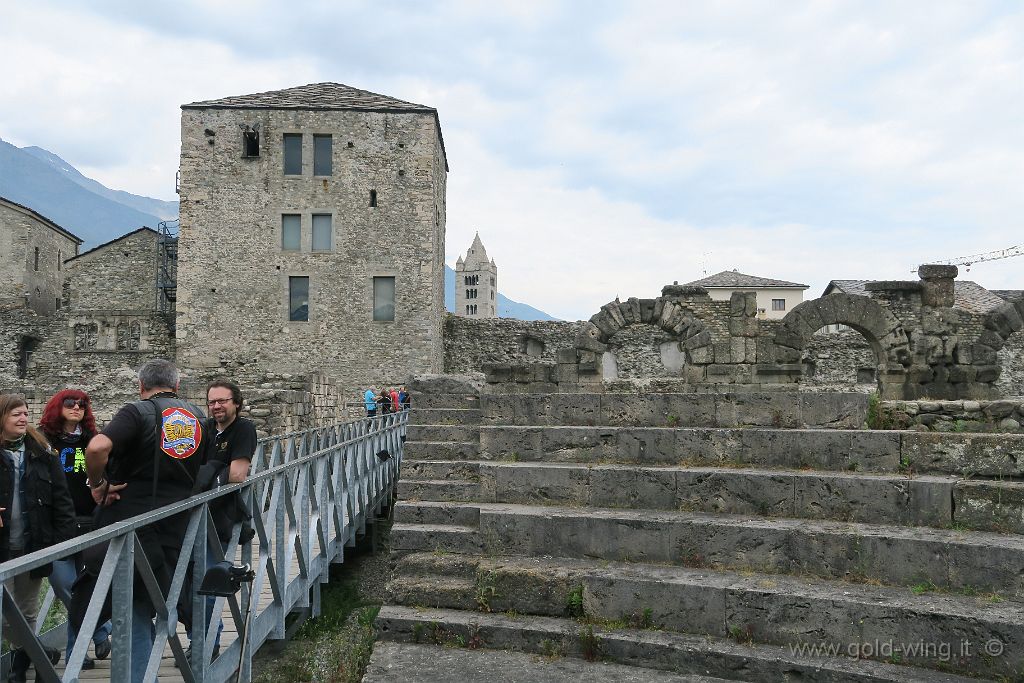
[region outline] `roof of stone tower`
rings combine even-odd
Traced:
[[[684,286],[698,286],[706,288],[742,288],[746,287],[755,288],[796,288],[807,289],[808,285],[749,275],[733,270],[727,270],[701,279],[686,283]]]
[[[280,110],[308,110],[319,111],[340,110],[391,113],[421,113],[434,115],[442,152],[445,157],[445,169],[449,171],[437,109],[428,106],[409,102],[335,82],[321,82],[283,89],[195,102],[181,105],[181,109],[257,109]]]
[[[303,85],[284,89],[196,102],[182,105],[182,109],[205,108],[284,109],[347,110],[370,111],[390,111],[436,113],[434,108],[359,89],[341,83],[326,82]]]
[[[465,262],[468,265],[477,265],[481,264],[486,265],[494,263],[487,255],[486,250],[479,237],[479,233],[476,233],[473,242],[466,255]]]

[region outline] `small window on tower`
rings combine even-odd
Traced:
[[[302,134],[283,134],[284,175],[302,175]]]
[[[259,147],[259,132],[256,130],[243,130],[243,157],[250,158],[255,157],[259,157],[260,152]]]
[[[369,207],[373,208],[377,207],[377,192],[374,188],[369,191]]]
[[[331,176],[333,167],[332,160],[332,135],[313,135],[314,151],[314,170],[313,172],[315,176]]]
[[[34,253],[34,270],[37,271],[39,270],[39,248],[35,246]]]

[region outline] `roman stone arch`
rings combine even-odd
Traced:
[[[622,328],[636,324],[650,324],[655,325],[678,338],[689,362],[698,364],[711,362],[712,335],[702,321],[687,307],[676,299],[669,297],[660,297],[656,299],[629,298],[625,303],[616,300],[604,305],[584,326],[577,336],[575,346],[579,350],[605,354],[609,349],[609,340]]]
[[[993,309],[983,319],[983,331],[971,348],[971,359],[974,365],[989,366],[998,366],[997,354],[1003,347],[1009,337],[1024,330],[1024,298],[1008,301]]]
[[[833,293],[817,299],[807,301],[797,305],[783,319],[775,337],[777,360],[784,362],[797,362],[813,334],[826,325],[839,324],[846,325],[861,333],[871,346],[879,365],[880,375],[884,372],[900,371],[911,364],[911,352],[909,339],[902,325],[895,316],[869,297],[842,293]]]

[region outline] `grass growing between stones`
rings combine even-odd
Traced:
[[[373,625],[383,601],[383,592],[389,569],[387,538],[390,527],[380,529],[376,554],[370,554],[368,540],[340,565],[331,567],[330,582],[321,588],[321,617],[307,621],[281,649],[268,644],[258,653],[253,665],[254,683],[356,683],[361,680],[372,652],[375,634]]]

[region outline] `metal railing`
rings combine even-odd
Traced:
[[[184,680],[206,683],[230,680],[241,658],[238,681],[251,681],[251,656],[269,639],[286,638],[286,617],[295,610],[306,610],[312,618],[320,614],[320,585],[328,581],[329,565],[343,560],[344,547],[352,546],[382,509],[390,504],[401,461],[408,411],[260,440],[248,479],[242,483],[229,485],[103,528],[0,565],[0,585],[12,577],[102,543],[109,543],[92,598],[62,678],[47,659],[38,635],[53,598],[52,588],[42,603],[36,625],[29,625],[7,590],[1,587],[0,614],[21,637],[42,681],[78,681],[82,663],[109,589],[112,600],[112,638],[111,681],[130,681],[131,657],[142,655],[148,659],[145,681],[155,679],[163,652],[168,643]],[[177,634],[178,606],[191,560],[193,587],[201,585],[208,548],[215,561],[225,558],[251,563],[256,577],[235,596],[215,599],[212,623],[192,633],[192,662],[187,657]],[[188,524],[168,593],[164,596],[135,533],[145,525],[182,513],[188,513]],[[225,552],[217,538],[208,507],[212,501],[240,490],[252,511],[255,537],[239,546],[240,524],[236,524]],[[139,576],[156,614],[156,638],[151,652],[131,653],[133,582],[124,577]],[[246,643],[236,639],[213,658],[213,641],[225,605],[239,635],[246,633]],[[248,629],[243,628],[242,605],[248,605],[250,588],[256,595]],[[206,597],[193,593],[193,615],[204,615]],[[269,600],[259,598],[265,586],[270,588]],[[378,457],[385,450],[391,457]]]

